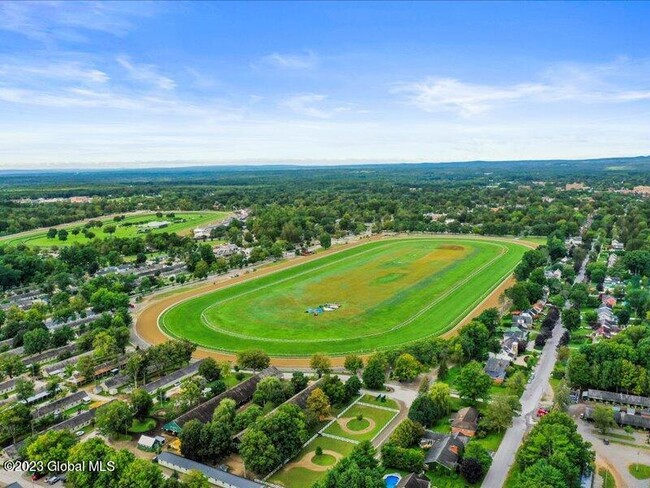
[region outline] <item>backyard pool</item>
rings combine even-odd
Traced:
[[[385,487],[388,488],[395,488],[399,482],[401,478],[398,474],[392,474],[384,476]]]

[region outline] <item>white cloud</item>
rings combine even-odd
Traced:
[[[55,1],[2,1],[0,5],[0,29],[13,32],[28,38],[44,42],[61,41],[86,42],[88,33],[95,32],[100,32],[118,36],[122,36],[132,29],[135,24],[134,20],[151,14],[155,7],[154,3],[130,2],[112,2],[90,1],[77,2]]]
[[[494,85],[467,82],[452,78],[427,78],[422,81],[397,83],[390,92],[405,96],[409,104],[427,112],[453,112],[466,117],[479,114],[511,104],[516,104],[520,107],[539,103],[572,102],[587,104],[610,103],[619,103],[650,100],[650,90],[646,88],[650,75],[650,64],[646,61],[633,63],[623,59],[610,64],[594,65],[563,64],[550,67],[538,79],[525,83]]]
[[[463,115],[475,115],[486,111],[500,103],[518,100],[535,95],[539,95],[546,91],[547,87],[537,84],[523,84],[501,87],[466,83],[455,79],[445,78],[429,79],[420,82],[399,84],[393,91],[406,94],[410,103],[427,112],[448,111],[458,112]]]
[[[293,70],[304,70],[314,68],[318,62],[318,58],[313,51],[310,50],[302,54],[292,54],[275,52],[263,57],[261,60],[262,64],[284,69]]]
[[[123,55],[116,58],[118,64],[124,68],[132,79],[149,84],[164,90],[173,90],[176,86],[176,82],[172,79],[159,73],[156,66],[148,64],[137,64],[133,63],[129,56]]]
[[[328,97],[322,94],[309,93],[305,94],[300,94],[289,97],[283,100],[280,104],[281,107],[286,108],[297,114],[315,118],[326,119],[331,117],[337,113],[346,112],[350,110],[350,106],[340,105],[335,105],[328,102]]]
[[[21,84],[39,79],[44,80],[54,80],[79,83],[98,83],[100,84],[108,82],[110,78],[107,73],[92,66],[80,62],[58,61],[52,61],[46,62],[38,61],[30,63],[33,60],[25,59],[21,60],[15,59],[0,60],[0,80],[5,82],[10,79],[16,81],[20,81]]]

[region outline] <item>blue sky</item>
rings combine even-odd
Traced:
[[[650,154],[650,3],[452,2],[233,3],[39,2],[0,2],[0,168],[91,167],[174,164],[317,163],[572,158]]]

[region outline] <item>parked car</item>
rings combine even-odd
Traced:
[[[80,437],[84,435],[86,433],[82,430],[78,430],[80,431],[75,432],[75,435],[78,437]]]
[[[34,481],[41,479],[44,475],[45,474],[36,472],[34,473],[33,473],[31,478],[33,482]]]
[[[609,445],[610,443],[609,439],[605,439],[607,438],[603,439],[603,441],[605,445]]]
[[[53,476],[48,479],[46,479],[47,484],[49,485],[53,485],[60,481],[60,478],[57,476]]]

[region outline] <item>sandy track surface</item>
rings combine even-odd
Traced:
[[[171,295],[163,293],[160,297],[152,296],[140,305],[140,311],[136,313],[135,324],[135,332],[140,339],[150,344],[157,344],[170,340],[159,327],[158,320],[161,314],[168,308],[184,300],[237,284],[249,279],[273,273],[285,269],[290,268],[327,255],[337,253],[370,242],[393,239],[408,238],[423,238],[496,240],[520,244],[534,249],[538,244],[516,239],[504,239],[475,236],[440,235],[427,235],[417,236],[405,235],[388,237],[382,236],[375,236],[336,246],[313,255],[296,257],[290,260],[260,268],[256,271],[236,277],[231,277],[227,275],[209,279],[206,283],[194,286]],[[458,329],[467,324],[472,318],[485,309],[499,305],[499,299],[505,289],[514,283],[514,277],[511,276],[505,280],[476,307],[456,326],[441,336],[447,338],[457,334]],[[287,368],[302,368],[309,367],[310,358],[302,357],[272,357],[272,364],[278,367]],[[237,359],[235,354],[216,351],[199,347],[193,355],[197,358],[213,357],[218,360],[225,360],[233,362]],[[332,366],[336,368],[343,367],[345,357],[332,357]],[[367,358],[368,354],[360,356]]]

